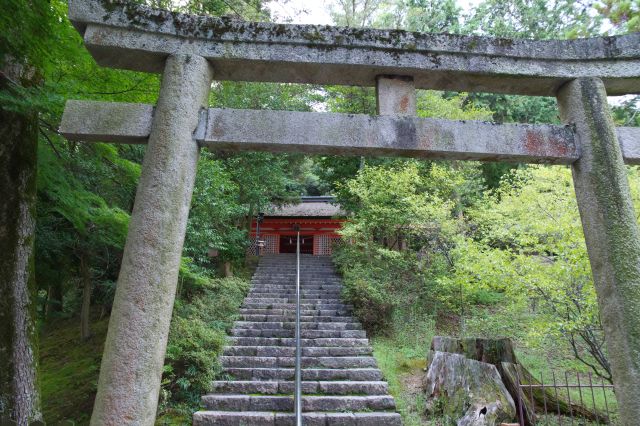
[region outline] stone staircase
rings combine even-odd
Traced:
[[[295,255],[280,254],[262,257],[252,280],[252,288],[241,309],[241,320],[236,321],[231,331],[230,346],[225,349],[221,362],[231,380],[213,382],[213,393],[202,397],[204,410],[193,415],[193,425],[295,425],[293,410],[295,363]],[[301,255],[301,310],[303,425],[401,425],[400,415],[395,412],[395,402],[372,355],[372,350],[360,323],[351,316],[351,308],[340,300],[341,281],[333,268],[330,257]]]

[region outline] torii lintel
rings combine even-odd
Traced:
[[[100,65],[149,72],[161,72],[166,56],[179,53],[203,56],[214,66],[217,80],[281,82],[339,85],[374,86],[377,75],[408,75],[414,78],[416,88],[459,91],[468,91],[553,96],[564,83],[579,77],[597,77],[602,79],[609,95],[640,93],[640,33],[622,36],[569,40],[545,40],[541,41],[441,34],[425,34],[394,30],[361,29],[312,25],[295,25],[249,22],[217,17],[188,15],[155,9],[118,0],[70,0],[69,18],[83,35],[86,46]]]

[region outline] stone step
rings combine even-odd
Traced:
[[[279,273],[263,271],[257,271],[250,280],[254,281],[267,280],[267,281],[278,280],[286,280],[290,282],[296,282],[297,278],[295,272],[289,273]],[[341,280],[341,277],[337,275],[329,273],[316,271],[311,273],[304,273],[300,275],[300,282],[303,284],[313,281],[328,280],[338,284]]]
[[[287,289],[297,289],[296,280],[280,279],[257,279],[251,281],[252,288],[255,286],[281,286]],[[316,279],[318,280],[309,280],[301,281],[300,289],[316,289],[328,287],[334,287],[341,286],[342,284],[341,280]]]
[[[297,297],[295,293],[287,294],[288,293],[271,292],[266,293],[251,293],[247,295],[248,300],[257,299],[264,301],[271,299],[281,299],[277,302],[295,303]],[[343,302],[342,297],[339,293],[325,294],[312,293],[300,294],[301,299],[301,303],[312,303],[321,301],[323,302],[328,301],[332,303],[339,303]]]
[[[283,266],[278,267],[268,268],[257,268],[253,276],[254,278],[259,277],[271,278],[278,277],[284,277],[294,279],[297,277],[295,268],[291,269]],[[325,278],[340,279],[341,276],[327,268],[309,268],[305,271],[301,269],[300,278]]]
[[[205,408],[210,410],[239,411],[293,411],[293,397],[287,396],[257,395],[220,395],[210,394],[202,397],[202,402]],[[384,395],[377,395],[375,396],[302,396],[302,411],[355,411],[378,410],[395,410],[395,402],[392,396]]]
[[[209,411],[200,411],[193,415],[193,426],[276,426],[295,426],[295,416],[291,413],[257,412]],[[376,412],[350,413],[339,413],[307,412],[302,414],[303,425],[312,426],[402,426],[400,415],[396,413]]]
[[[292,283],[295,283],[297,279],[295,272],[291,274],[279,274],[264,272],[258,272],[252,277],[251,282],[256,282],[285,281]],[[300,283],[303,285],[319,281],[330,281],[336,284],[341,283],[341,278],[338,276],[330,274],[322,274],[318,273],[316,274],[300,275]]]
[[[257,279],[251,281],[252,289],[255,285],[259,287],[266,286],[280,286],[286,289],[297,289],[296,280],[280,279],[275,279]],[[341,286],[341,280],[316,279],[318,280],[309,280],[301,281],[301,289],[322,289]]]
[[[261,322],[295,322],[295,313],[287,315],[240,315],[240,320],[244,321]],[[301,322],[312,322],[316,323],[323,322],[329,323],[334,322],[348,322],[354,318],[348,314],[344,314],[340,316],[301,315]]]
[[[288,317],[296,315],[295,309],[277,309],[255,308],[241,308],[238,312],[242,315],[272,316]],[[308,309],[304,310],[301,310],[301,317],[321,316],[330,318],[335,317],[351,316],[352,312],[346,309],[340,310],[333,309],[327,310]]]
[[[295,314],[281,315],[268,315],[250,314],[244,315],[240,315],[239,321],[264,322],[292,322],[296,320]],[[304,315],[300,316],[300,322],[346,322],[354,318],[350,314],[334,315]]]
[[[265,272],[271,272],[276,275],[283,274],[289,274],[295,276],[296,272],[296,265],[281,264],[279,265],[260,265],[255,269],[256,273]],[[337,272],[333,269],[331,265],[301,265],[300,272],[301,276],[316,273],[333,275],[334,276],[338,276]]]
[[[252,298],[272,297],[283,298],[289,298],[296,297],[296,293],[295,290],[287,291],[259,291],[253,290],[246,296]],[[310,291],[301,291],[301,297],[312,298],[340,299],[341,295],[341,292],[332,290],[314,290]]]
[[[279,346],[229,346],[224,349],[224,355],[233,356],[248,356],[271,357],[291,357],[295,356],[295,347]],[[372,348],[368,346],[361,346],[357,347],[302,347],[302,355],[307,357],[348,356],[370,356],[372,353]]]
[[[250,293],[265,294],[291,295],[295,296],[296,292],[296,287],[292,285],[288,287],[283,286],[277,287],[269,287],[260,285],[262,286],[255,286],[250,289]],[[342,295],[342,289],[328,288],[320,288],[321,284],[312,288],[305,288],[301,289],[301,295],[306,294],[318,294],[323,296],[334,295]]]
[[[282,297],[272,294],[267,295],[248,295],[244,303],[262,303],[266,304],[281,303],[285,303],[296,304],[296,296],[283,295]],[[339,296],[324,297],[316,295],[309,295],[307,296],[301,296],[301,304],[326,304],[324,303],[337,304],[344,302]]]
[[[240,314],[231,331],[231,336],[220,360],[223,367],[223,376],[234,380],[219,380],[212,383],[214,394],[203,396],[202,401],[208,411],[194,413],[193,425],[294,425],[293,408],[295,351],[296,283],[295,255],[268,255],[262,257],[253,277],[250,291],[240,310]],[[301,263],[301,323],[302,365],[303,417],[305,425],[357,425],[401,425],[400,415],[393,412],[395,404],[372,355],[372,350],[360,323],[353,316],[353,306],[342,301],[342,283],[329,257],[322,258],[303,255]]]
[[[295,347],[296,342],[294,338],[280,338],[258,337],[245,337],[233,336],[228,338],[229,344],[236,346],[276,346]],[[301,343],[302,347],[356,347],[369,346],[369,341],[365,338],[330,338],[308,339],[302,338]]]
[[[251,288],[250,292],[256,294],[270,294],[282,296],[295,296],[296,292],[296,288],[292,286],[288,288],[280,287],[273,287],[262,286]],[[324,296],[327,295],[338,295],[340,298],[342,294],[342,289],[326,288],[319,288],[320,286],[315,288],[303,289],[301,295],[307,294],[316,294]]]
[[[267,284],[263,282],[254,284],[251,288],[251,291],[256,291],[260,290],[272,292],[274,291],[287,292],[295,294],[297,288],[295,284]],[[324,283],[301,285],[301,292],[334,292],[338,293],[342,291],[342,286],[338,285],[332,285]]]
[[[336,357],[303,357],[301,359],[301,364],[303,368],[327,368],[336,369],[359,368],[373,368],[377,367],[375,359],[371,356],[356,356],[352,357],[348,356]],[[295,366],[295,357],[268,357],[246,356],[222,356],[219,358],[223,367],[262,368],[286,368]]]
[[[341,303],[300,303],[301,310],[309,310],[313,309],[324,310],[353,310],[352,306]],[[250,303],[244,302],[241,308],[252,309],[282,309],[295,310],[296,306],[295,303],[272,303],[252,302]]]
[[[297,284],[296,277],[273,276],[257,277],[254,276],[250,282],[255,285],[283,285],[291,288],[295,288]],[[301,277],[300,282],[300,287],[304,289],[305,288],[319,286],[342,286],[342,280],[337,277],[317,276],[315,277]]]
[[[382,381],[302,381],[302,394],[355,395],[384,395],[388,394],[388,386],[386,382]],[[214,393],[241,394],[253,394],[280,395],[293,394],[295,390],[295,381],[214,381],[212,385],[212,389]]]
[[[323,322],[310,320],[312,321],[301,321],[301,329],[324,330],[361,330],[363,326],[358,322],[353,321],[347,322]],[[237,321],[233,324],[235,329],[278,329],[291,330],[295,329],[296,323],[293,321],[282,322],[268,321]]]
[[[252,329],[232,328],[229,333],[235,337],[256,337],[279,338],[291,338],[295,337],[295,329]],[[314,330],[302,329],[300,335],[302,339],[344,338],[366,338],[366,333],[361,330]]]
[[[249,304],[260,303],[264,304],[281,303],[286,303],[295,304],[296,300],[295,296],[291,297],[286,296],[282,297],[274,297],[273,295],[270,297],[246,297],[244,303],[245,305]],[[338,304],[343,301],[339,298],[320,298],[313,296],[311,297],[301,297],[301,304]]]
[[[306,368],[302,370],[302,380],[307,381],[378,381],[383,380],[382,374],[379,369],[375,368],[326,369],[310,368]],[[294,380],[295,372],[295,368],[255,368],[229,367],[222,370],[231,376],[236,380]]]

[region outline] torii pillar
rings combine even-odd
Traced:
[[[159,97],[145,154],[119,276],[105,345],[91,425],[117,425],[128,424],[151,425],[155,423],[159,391],[188,215],[196,173],[199,150],[194,134],[198,123],[200,110],[207,102],[213,75],[209,62],[200,55],[170,55],[166,60]]]
[[[571,165],[575,190],[601,316],[614,382],[621,422],[625,425],[637,424],[640,411],[640,234],[631,196],[624,162],[614,123],[608,103],[606,90],[601,78],[579,78],[564,84],[557,94],[561,118],[567,124],[574,127],[581,150],[581,157]]]

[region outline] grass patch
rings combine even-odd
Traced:
[[[372,342],[375,357],[379,367],[389,385],[389,392],[396,399],[397,410],[402,416],[403,424],[407,426],[416,426],[424,424],[423,418],[424,406],[424,396],[418,386],[417,390],[413,385],[421,383],[421,378],[424,373],[423,369],[426,363],[426,358],[419,359],[415,358],[406,358],[402,351],[398,351],[395,340],[387,338],[374,338]]]
[[[412,315],[399,315],[397,312],[393,319],[392,331],[385,336],[372,337],[371,342],[378,365],[389,385],[389,392],[396,399],[397,411],[402,415],[403,425],[412,426],[424,425],[429,420],[424,416],[425,406],[425,398],[422,388],[422,380],[425,373],[427,351],[432,337],[435,333],[435,323],[431,318]]]

